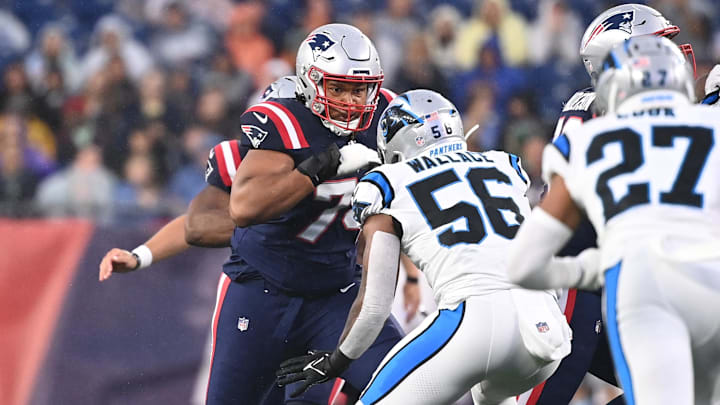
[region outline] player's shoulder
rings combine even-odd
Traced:
[[[207,183],[229,192],[234,176],[241,161],[242,152],[243,148],[239,140],[227,140],[219,143],[210,149],[205,172],[205,180]]]
[[[312,126],[316,118],[304,105],[294,98],[272,98],[250,106],[243,114],[240,119],[240,128],[243,135],[242,144],[255,149],[287,150],[307,148],[309,144],[307,140],[307,132],[313,132]]]
[[[596,98],[596,94],[593,87],[588,87],[581,90],[576,91],[563,105],[562,112],[577,111],[591,111],[591,107]]]
[[[384,109],[393,99],[397,97],[397,93],[396,93],[389,89],[381,87],[379,92],[380,92],[378,99],[378,110],[381,114]],[[382,107],[382,109],[379,108]]]
[[[390,179],[399,169],[398,163],[382,165],[365,174],[358,183],[354,191],[352,199],[352,208],[355,219],[360,223],[364,223],[365,219],[370,216],[381,212],[382,210],[390,207],[396,196],[396,190]]]

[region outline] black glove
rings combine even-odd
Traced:
[[[299,381],[305,381],[291,395],[293,398],[298,396],[307,390],[310,386],[326,382],[337,377],[348,368],[352,361],[337,349],[333,352],[310,350],[307,355],[295,357],[281,363],[280,368],[276,373],[278,386],[281,387]]]
[[[314,155],[300,163],[297,167],[297,170],[309,177],[315,186],[336,175],[340,162],[340,157],[341,155],[338,147],[335,143],[331,143],[326,150],[318,154]]]

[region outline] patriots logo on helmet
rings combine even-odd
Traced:
[[[248,137],[252,144],[254,148],[258,148],[260,144],[264,141],[267,136],[268,132],[256,126],[252,125],[242,125],[241,128],[242,132]]]
[[[634,19],[634,11],[626,11],[611,16],[603,21],[595,28],[585,44],[586,45],[595,37],[602,32],[618,29],[632,35],[632,22]]]
[[[312,50],[314,62],[325,51],[326,51],[336,43],[335,41],[330,38],[328,34],[319,33],[310,35],[306,41]]]

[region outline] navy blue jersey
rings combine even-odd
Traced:
[[[589,87],[585,89],[577,91],[564,105],[559,117],[557,125],[553,136],[553,140],[568,129],[581,124],[595,117],[592,106],[595,99],[595,93],[593,87]]]
[[[229,194],[234,176],[241,161],[241,151],[242,147],[239,140],[232,140],[228,141],[224,141],[215,146],[210,150],[205,173],[205,182],[219,188]]]
[[[298,294],[324,293],[344,287],[353,282],[356,271],[355,242],[360,225],[354,220],[350,206],[352,193],[358,180],[364,173],[359,171],[353,175],[331,179],[317,186],[315,190],[285,214],[261,224],[235,229],[231,242],[232,255],[224,267],[225,273],[233,280],[256,277],[257,273],[271,283],[286,291]],[[320,118],[312,113],[306,106],[295,99],[271,99],[248,108],[239,120],[242,133],[240,152],[242,158],[249,150],[256,149],[278,151],[289,155],[296,165],[315,154],[322,152],[333,142],[340,148],[347,144],[351,138],[336,135],[324,126]],[[355,140],[372,149],[376,149],[376,129],[380,113],[375,112],[370,128],[355,135]],[[391,94],[384,89],[377,105],[380,112],[387,106]]]

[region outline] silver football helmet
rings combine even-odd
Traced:
[[[369,127],[376,108],[383,76],[378,54],[373,44],[359,29],[347,24],[327,24],[312,31],[299,47],[296,62],[297,92],[310,110],[321,118],[326,126],[338,135],[346,136],[355,131],[362,131]],[[364,83],[368,85],[367,97],[364,103],[356,104],[333,99],[327,96],[327,80],[343,82]],[[331,119],[331,110],[343,112],[344,119]]]
[[[272,83],[264,90],[261,96],[261,102],[272,98],[296,98],[296,89],[297,85],[295,76],[283,76]]]
[[[591,22],[583,35],[580,46],[580,55],[587,71],[594,83],[600,73],[602,61],[612,47],[632,37],[644,35],[652,35],[673,39],[680,31],[679,27],[673,25],[655,9],[641,4],[623,4],[609,9],[602,13]],[[691,44],[684,44],[679,46],[695,71],[695,59]]]
[[[689,100],[694,100],[694,82],[692,70],[681,51],[673,42],[666,38],[650,36],[641,36],[632,38],[612,48],[602,64],[602,70],[597,81],[595,105],[601,112],[614,113],[620,105],[630,97],[640,93],[656,90],[667,90],[680,93]],[[658,100],[665,101],[670,100],[673,95],[658,95]]]
[[[466,144],[462,121],[456,107],[448,100],[436,92],[429,90],[420,89],[406,92],[398,96],[392,101],[381,115],[377,131],[377,150],[382,163],[393,163],[412,158],[416,156],[436,149],[440,151],[449,150],[466,150]],[[447,144],[448,148],[441,148]]]

